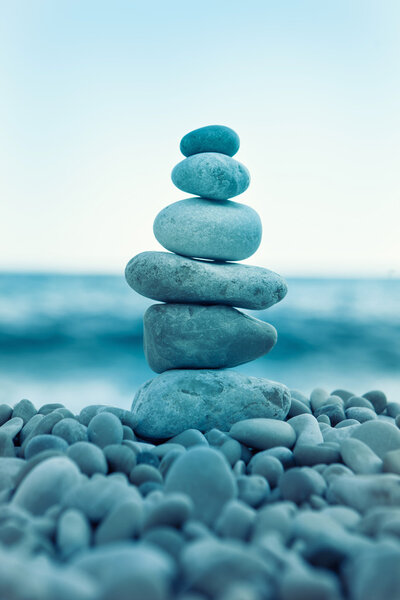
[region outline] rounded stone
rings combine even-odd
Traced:
[[[238,152],[240,141],[238,134],[229,127],[220,125],[210,125],[199,128],[190,132],[183,137],[180,143],[180,149],[183,155],[187,157],[195,154],[207,152],[214,152],[224,154],[231,157]]]
[[[263,476],[257,475],[242,475],[236,478],[238,489],[238,499],[248,505],[252,507],[256,508],[266,500],[270,493],[270,487],[268,481]]]
[[[87,440],[87,428],[83,425],[77,420],[73,418],[65,418],[55,424],[52,430],[52,434],[60,437],[64,439],[70,445],[75,443],[79,441],[83,441]]]
[[[360,425],[350,436],[364,442],[379,458],[383,459],[386,453],[390,451],[400,449],[400,430],[395,426],[387,422],[376,420],[371,420]]]
[[[14,408],[12,413],[12,417],[19,417],[23,419],[24,425],[38,412],[35,407],[31,401],[27,399],[23,399],[16,404]]]
[[[154,222],[153,230],[156,238],[162,246],[168,250],[185,256],[225,261],[237,261],[246,259],[256,252],[261,242],[262,226],[260,218],[256,211],[246,205],[231,201],[215,201],[202,198],[188,198],[174,203],[164,208],[157,216]]]
[[[234,263],[216,263],[209,261],[193,259],[171,253],[150,251],[141,253],[130,260],[125,271],[126,280],[130,287],[140,294],[157,301],[174,303],[219,304],[257,310],[262,310],[271,306],[282,300],[287,292],[287,286],[284,280],[277,274],[265,268]]]
[[[361,423],[371,420],[377,419],[377,415],[376,415],[375,411],[368,408],[362,407],[351,407],[346,410],[346,415],[347,419],[353,419]]]
[[[245,540],[249,538],[256,516],[255,510],[240,500],[231,500],[225,504],[218,519],[215,524],[215,530],[218,535],[223,538],[229,538]]]
[[[377,414],[381,414],[386,407],[387,403],[387,397],[382,391],[378,390],[373,390],[363,394],[363,397],[367,399],[374,407]]]
[[[249,447],[261,450],[266,450],[278,446],[282,446],[292,448],[296,440],[296,434],[293,428],[287,422],[266,418],[254,418],[239,421],[234,424],[229,431],[229,435]]]
[[[273,456],[266,454],[265,451],[257,453],[253,456],[249,463],[248,468],[249,473],[263,476],[268,482],[271,488],[275,487],[284,471],[283,465],[279,459]]]
[[[101,448],[111,444],[118,444],[122,443],[123,437],[123,430],[121,422],[116,416],[108,412],[102,412],[93,417],[88,425],[87,432],[89,441],[95,444]]]
[[[128,500],[118,505],[109,512],[96,529],[94,541],[96,545],[114,543],[123,540],[128,540],[136,536],[141,532],[143,525],[143,505],[141,501],[132,500]]]
[[[77,464],[82,473],[89,476],[89,477],[96,473],[106,474],[108,469],[107,461],[103,452],[98,446],[89,442],[77,442],[69,447],[67,451],[67,456]]]
[[[184,369],[229,368],[251,361],[268,353],[276,343],[277,333],[274,327],[265,322],[247,315],[232,307],[219,305],[207,306],[191,304],[156,304],[149,307],[144,316],[144,350],[147,362],[154,372],[161,373],[170,369]]]
[[[86,517],[81,511],[74,509],[69,509],[63,512],[57,524],[56,537],[56,543],[61,555],[64,559],[68,559],[73,555],[88,548],[90,544],[92,534],[90,525]]]
[[[148,464],[139,464],[133,468],[130,474],[130,480],[134,485],[139,486],[147,482],[151,482],[162,483],[163,479],[161,474],[159,470],[153,466]]]
[[[176,165],[172,171],[171,175],[172,181],[177,188],[187,193],[213,200],[226,200],[242,193],[247,189],[250,183],[250,176],[249,172],[245,166],[229,156],[220,153],[210,152],[192,155],[185,159]]]
[[[109,472],[121,472],[129,475],[136,464],[136,455],[132,450],[125,445],[119,444],[112,444],[105,447],[103,451],[108,464]]]
[[[12,502],[13,504],[21,507],[35,515],[41,515],[45,513],[48,508],[60,502],[66,492],[72,488],[80,480],[81,476],[79,469],[69,458],[56,456],[44,461],[39,464],[29,472],[19,486],[14,495]]]
[[[48,450],[56,450],[62,452],[66,452],[68,445],[66,441],[60,437],[55,435],[46,434],[42,434],[34,437],[29,441],[25,449],[25,459],[28,460],[37,454],[43,451]]]
[[[209,525],[217,519],[224,505],[237,496],[237,483],[226,460],[217,450],[203,447],[194,447],[178,457],[169,470],[166,477],[165,486],[166,493],[179,492],[186,494],[190,497],[194,504],[193,518],[198,519]]]
[[[312,494],[322,495],[326,489],[326,485],[325,481],[321,475],[311,468],[307,467],[296,467],[284,473],[280,479],[279,484],[279,488],[284,499],[292,501],[298,504],[308,500]]]
[[[142,385],[135,396],[132,406],[132,411],[138,417],[137,433],[146,438],[162,439],[171,437],[189,428],[196,428],[203,432],[208,431],[214,427],[226,431],[237,421],[257,416],[275,419],[284,419],[288,411],[290,403],[289,392],[285,386],[265,379],[246,376],[234,371],[214,370],[173,370],[164,373]]]
[[[170,493],[157,502],[149,508],[146,514],[144,524],[144,529],[148,529],[161,526],[169,526],[179,528],[189,519],[193,511],[193,503],[191,499],[188,495],[180,493]]]
[[[340,448],[340,452],[344,463],[356,474],[367,474],[378,473],[382,471],[383,465],[382,460],[372,451],[370,447],[357,438],[353,437],[342,441]]]

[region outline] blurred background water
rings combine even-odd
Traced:
[[[113,404],[128,408],[138,386],[154,375],[145,362],[142,346],[142,319],[144,311],[152,302],[131,291],[122,276],[106,275],[23,274],[3,273],[0,277],[0,403],[13,404],[23,397],[31,399],[37,406],[49,402],[62,402],[75,411],[90,403]],[[278,344],[269,355],[237,369],[242,372],[275,380],[307,393],[317,386],[322,386],[331,391],[336,387],[344,387],[358,394],[378,388],[386,392],[391,400],[400,400],[400,279],[312,279],[288,279],[289,293],[282,302],[266,311],[248,313],[271,322],[278,330]]]

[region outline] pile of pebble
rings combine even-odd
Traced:
[[[239,137],[231,128],[215,125],[194,130],[181,138],[180,149],[186,158],[174,167],[171,180],[179,189],[198,196],[176,202],[163,209],[154,221],[154,234],[162,246],[171,252],[144,252],[134,257],[126,267],[126,281],[137,292],[149,298],[166,303],[152,305],[144,315],[144,351],[149,365],[159,376],[143,385],[134,398],[132,411],[138,418],[138,433],[144,437],[166,439],[190,427],[205,431],[215,427],[226,430],[237,420],[254,417],[284,418],[290,405],[287,387],[263,378],[249,377],[227,369],[253,360],[269,352],[276,343],[277,333],[272,325],[251,317],[234,307],[259,310],[268,308],[282,299],[287,293],[286,283],[279,275],[265,268],[234,263],[249,257],[258,249],[261,240],[262,226],[258,213],[248,206],[229,200],[245,191],[251,181],[247,168],[231,157],[239,150]]]
[[[10,600],[220,600],[390,600],[400,599],[400,403],[389,402],[381,391],[372,391],[361,396],[339,389],[331,393],[316,388],[309,398],[293,389],[286,421],[260,418],[237,421],[227,432],[214,428],[204,433],[191,428],[164,442],[144,440],[137,434],[137,421],[130,411],[104,406],[87,406],[77,416],[61,405],[46,405],[37,410],[29,400],[22,400],[14,407],[0,405],[0,598]]]

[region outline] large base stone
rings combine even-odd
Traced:
[[[284,385],[261,378],[249,377],[235,371],[215,370],[173,370],[166,372],[147,382],[140,387],[133,400],[132,411],[138,420],[136,431],[139,435],[148,438],[162,439],[171,437],[189,428],[195,428],[205,432],[215,427],[227,432],[236,421],[259,417],[284,419],[290,408],[290,393]]]

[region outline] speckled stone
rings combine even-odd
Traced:
[[[201,431],[208,431],[214,427],[226,431],[237,421],[257,416],[283,420],[289,410],[290,396],[286,386],[264,379],[246,376],[234,371],[216,370],[173,370],[164,373],[142,385],[137,392],[132,405],[132,410],[139,420],[136,431],[140,436],[159,439],[171,437],[189,428],[195,428]]]
[[[232,307],[217,305],[212,306],[177,304],[156,304],[148,308],[144,316],[144,352],[149,365],[157,374],[170,369],[201,368],[224,368],[233,367],[253,360],[269,352],[276,343],[277,333],[274,327],[265,322],[246,315]]]
[[[168,250],[185,256],[226,261],[234,261],[243,260],[251,256],[260,245],[262,233],[262,227],[260,218],[256,211],[246,205],[231,201],[215,201],[202,198],[189,198],[174,203],[164,208],[156,217],[153,228],[154,234],[161,245]]]
[[[220,125],[211,125],[199,128],[190,132],[183,137],[180,143],[180,149],[183,155],[187,157],[198,153],[211,152],[215,152],[225,154],[232,157],[238,151],[240,144],[240,140],[238,135],[235,131],[228,127]]]
[[[185,192],[212,200],[226,200],[242,193],[247,189],[250,183],[250,175],[247,169],[244,165],[232,158],[220,153],[208,152],[190,156],[176,165],[171,174],[172,181],[176,187]]]
[[[171,253],[150,251],[141,253],[130,260],[126,268],[125,274],[127,282],[137,293],[157,301],[175,303],[220,304],[256,310],[266,309],[283,299],[288,291],[285,281],[277,274],[265,268],[233,263],[216,263],[188,258]]]

